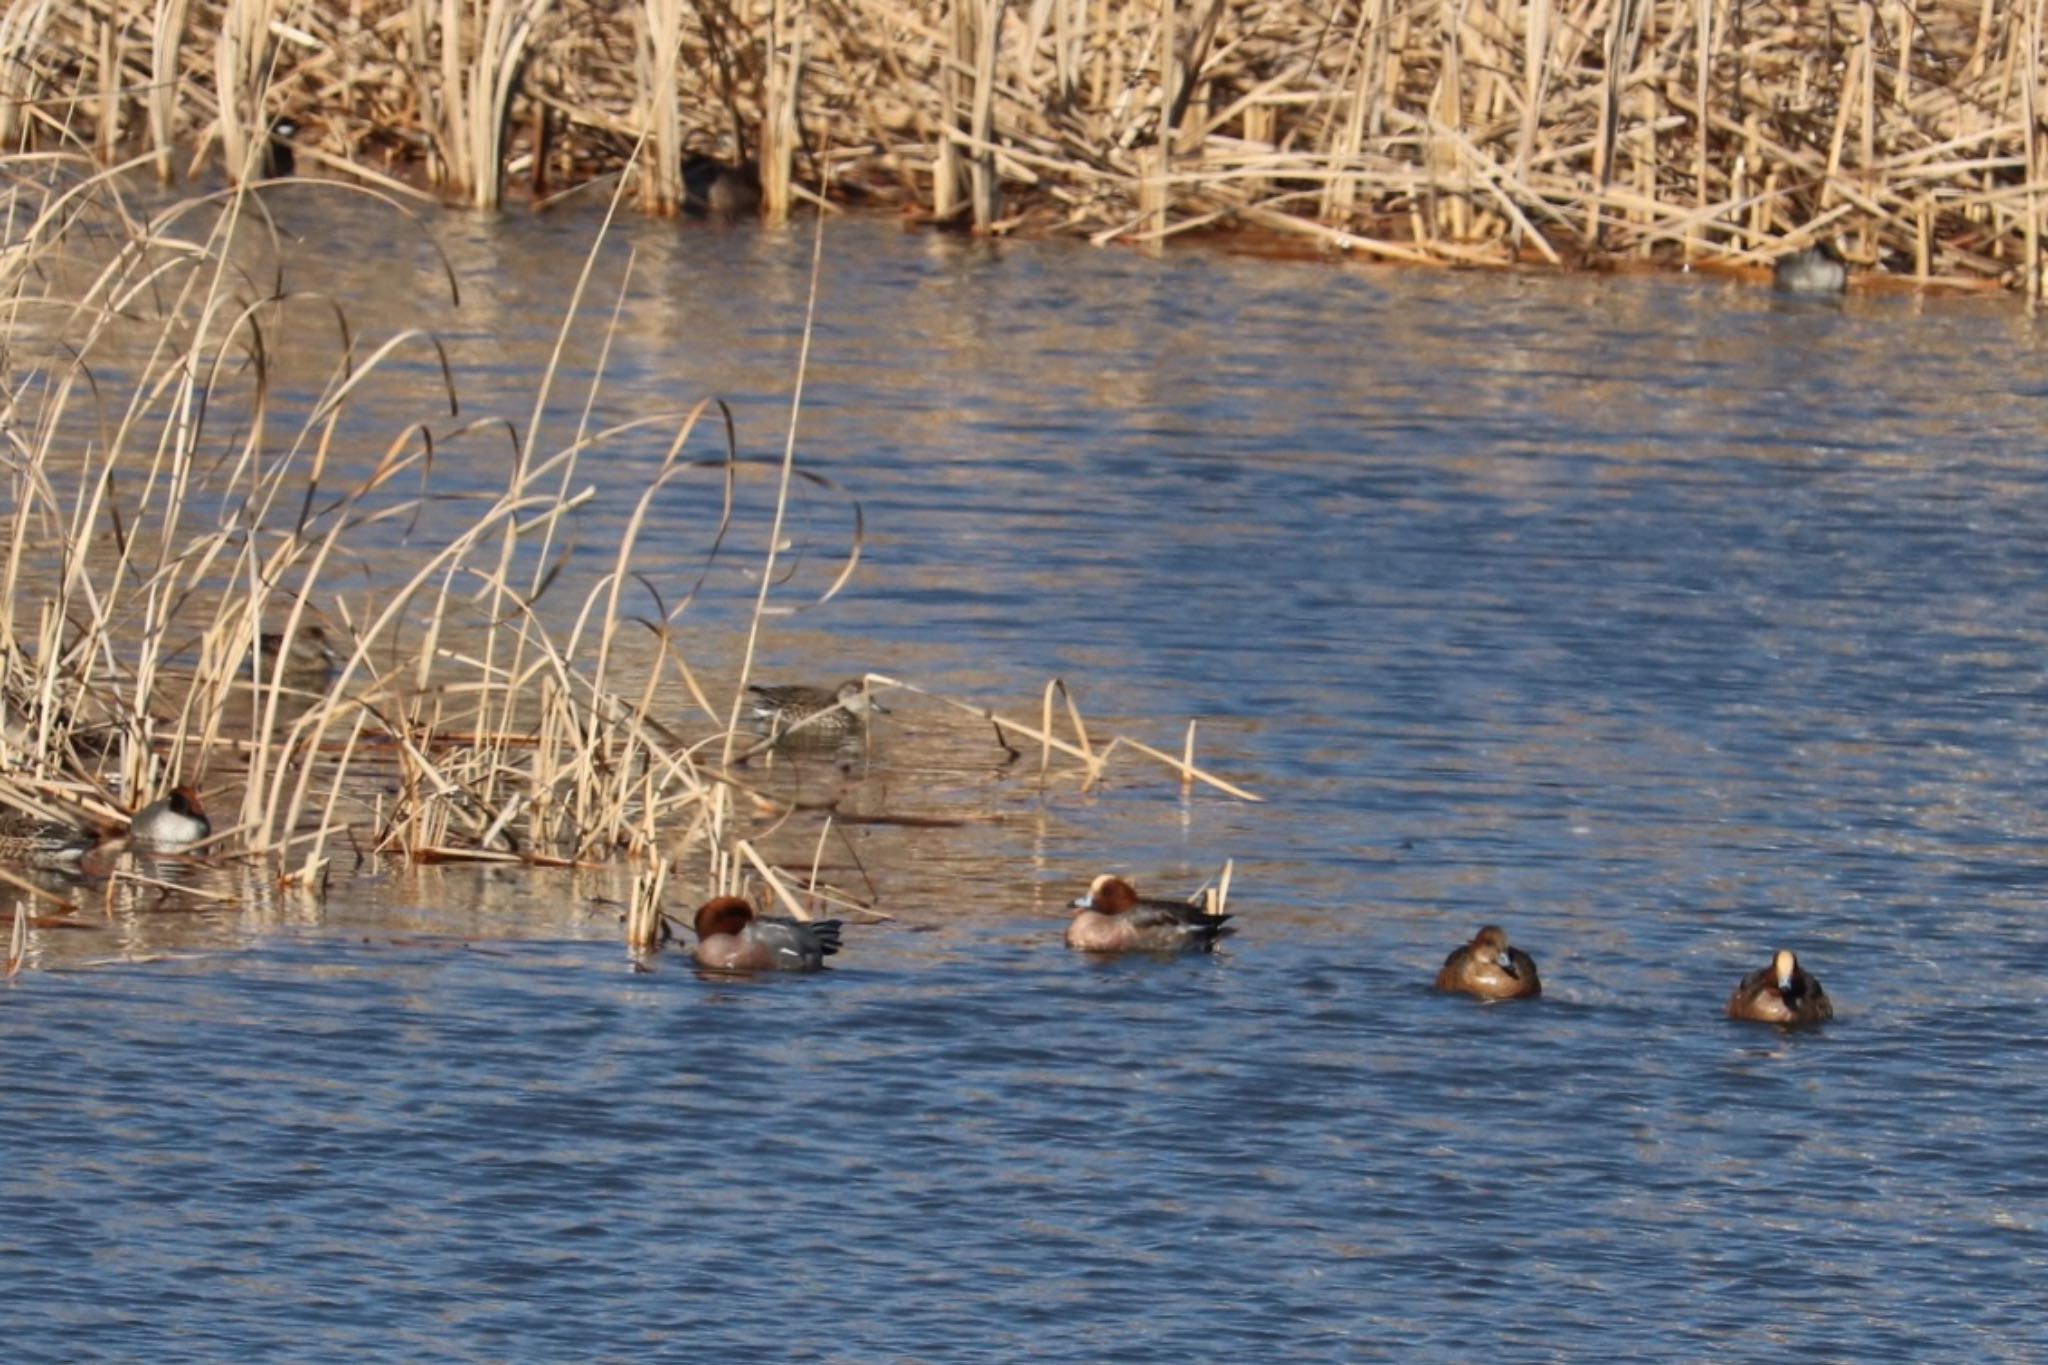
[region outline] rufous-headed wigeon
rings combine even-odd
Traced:
[[[1066,929],[1065,942],[1071,948],[1091,952],[1212,950],[1220,937],[1232,931],[1225,927],[1230,915],[1211,915],[1198,905],[1166,899],[1141,898],[1127,880],[1106,873],[1094,879],[1087,894],[1071,903],[1076,912]]]
[[[737,897],[726,896],[709,900],[696,911],[694,926],[698,941],[692,954],[700,966],[717,971],[806,971],[822,969],[826,957],[840,951],[840,920],[800,921],[791,918],[758,916],[750,903]]]

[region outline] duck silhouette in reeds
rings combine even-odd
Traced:
[[[265,178],[284,178],[294,176],[296,168],[296,153],[293,142],[300,129],[296,121],[288,117],[281,116],[271,122],[263,150],[262,173]]]
[[[161,851],[174,851],[205,840],[212,832],[211,824],[197,793],[192,787],[182,785],[173,788],[166,796],[146,805],[132,817],[128,834],[129,842],[135,846]]]
[[[731,222],[758,214],[762,198],[759,174],[751,163],[729,164],[706,154],[694,153],[686,158],[682,168],[685,211],[693,215]]]
[[[1832,242],[1824,241],[1814,246],[1779,257],[1773,268],[1773,287],[1784,294],[1815,297],[1839,294],[1845,290],[1848,275],[1846,263]]]
[[[341,660],[322,627],[315,623],[305,625],[293,634],[288,645],[282,633],[263,632],[259,638],[260,663],[252,661],[255,680],[267,683],[275,673],[287,688],[316,691],[325,687]],[[281,656],[282,672],[277,672]]]
[[[76,865],[100,843],[94,832],[82,826],[42,816],[12,807],[0,808],[0,861],[20,863],[39,868],[58,868]]]

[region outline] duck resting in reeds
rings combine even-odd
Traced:
[[[1226,923],[1233,916],[1212,914],[1190,902],[1140,897],[1130,882],[1112,874],[1096,876],[1087,893],[1070,903],[1075,912],[1065,931],[1065,942],[1070,948],[1093,953],[1132,952],[1172,953],[1186,950],[1211,951],[1219,939],[1231,932]]]
[[[160,851],[174,851],[202,841],[211,835],[211,823],[194,788],[182,785],[173,788],[166,796],[146,805],[132,817],[128,834],[129,842],[134,846]]]
[[[300,130],[296,121],[288,117],[280,116],[271,122],[263,152],[262,174],[267,178],[286,178],[295,175],[296,155],[293,140]]]
[[[1842,293],[1845,289],[1848,275],[1846,263],[1832,241],[1822,241],[1814,246],[1787,254],[1777,259],[1773,267],[1773,285],[1780,293],[1804,296],[1824,296]]]
[[[20,863],[39,868],[59,868],[76,864],[98,845],[99,840],[91,830],[66,821],[56,820],[12,807],[0,808],[0,861]]]
[[[703,153],[693,153],[685,159],[682,169],[685,211],[696,216],[731,222],[758,214],[762,198],[759,174],[751,163],[729,164]]]
[[[259,636],[259,658],[251,664],[257,682],[267,682],[276,674],[286,687],[301,690],[321,690],[332,676],[341,659],[320,624],[307,624],[292,635],[288,647],[283,634],[266,632]],[[278,673],[281,655],[282,671]]]

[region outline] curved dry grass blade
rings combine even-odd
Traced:
[[[1250,802],[1263,802],[1263,798],[1224,779],[1176,758],[1172,755],[1126,736],[1119,735],[1113,738],[1102,752],[1104,762],[1117,747],[1129,747],[1155,759],[1181,774],[1184,780],[1202,782],[1239,799]]]
[[[807,908],[796,899],[773,868],[762,859],[749,840],[741,839],[735,843],[735,852],[754,868],[768,886],[779,903],[797,920],[807,922],[813,919]]]

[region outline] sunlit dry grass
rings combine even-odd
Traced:
[[[602,359],[586,394],[561,395],[558,367],[572,325],[617,317],[620,297],[593,297],[589,261],[566,302],[555,362],[537,374],[528,413],[465,412],[460,374],[429,330],[359,335],[343,302],[296,291],[273,267],[253,269],[242,244],[268,234],[260,196],[234,189],[139,212],[122,180],[78,155],[24,154],[0,160],[15,245],[0,307],[0,452],[10,495],[0,576],[0,802],[116,833],[136,808],[179,782],[205,790],[217,832],[202,856],[262,862],[289,884],[323,886],[337,849],[421,860],[487,860],[542,867],[624,862],[635,871],[628,937],[643,950],[659,940],[663,897],[752,888],[800,918],[819,905],[873,907],[818,875],[832,818],[771,794],[740,761],[765,751],[740,722],[757,643],[796,590],[776,566],[792,487],[801,485],[849,504],[851,535],[803,603],[828,601],[853,579],[866,530],[857,500],[799,462],[794,405],[779,460],[740,461],[725,409],[709,400],[594,427]],[[719,511],[698,528],[712,560],[727,556],[741,495],[773,488],[757,590],[739,658],[708,660],[733,691],[712,692],[686,611],[694,586],[658,582],[639,562],[666,495],[681,480],[716,481]],[[868,682],[982,720],[1015,757],[1011,739],[1039,745],[1039,784],[1092,787],[1119,756],[1245,800],[1254,796],[1196,763],[1191,735],[1181,758],[1121,736],[1098,745],[1063,684],[1049,683],[1037,725],[876,673]],[[605,558],[571,554],[596,489],[589,457],[653,434],[665,450],[628,511],[600,528]],[[403,356],[440,378],[440,415],[380,425],[370,399],[381,372]],[[436,457],[479,441],[503,448],[504,486],[466,500],[436,497]],[[762,854],[758,840],[800,818],[820,821],[808,869]],[[543,413],[572,405],[582,415],[564,440],[543,442]],[[277,383],[285,362],[326,377],[311,396]],[[392,230],[431,238],[394,209]],[[400,535],[434,513],[434,536]]]

